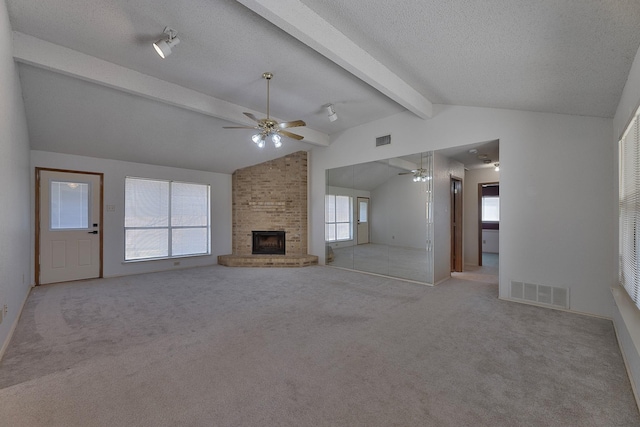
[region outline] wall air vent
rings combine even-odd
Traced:
[[[511,299],[524,301],[546,306],[558,308],[569,309],[569,288],[554,287],[550,286],[515,281],[511,280],[510,295]]]
[[[385,145],[389,145],[391,142],[391,137],[390,135],[386,135],[386,136],[377,137],[376,140],[376,147],[382,146]]]

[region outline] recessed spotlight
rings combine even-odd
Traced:
[[[479,153],[478,152],[478,150],[474,148],[473,149],[469,149],[468,152],[468,153],[473,154]]]

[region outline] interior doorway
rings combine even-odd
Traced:
[[[450,181],[450,187],[451,195],[450,194],[451,205],[451,272],[463,272],[463,221],[462,190],[462,179],[457,177],[451,176]]]
[[[485,182],[478,184],[478,265],[497,266],[497,261],[499,254],[499,233],[500,211],[499,186],[499,182]]]
[[[370,199],[366,197],[357,197],[357,245],[369,243],[370,239],[369,218],[369,205]]]
[[[103,192],[103,174],[97,173],[40,168],[36,168],[35,233],[35,285],[102,277],[102,214]]]

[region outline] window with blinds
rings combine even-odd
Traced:
[[[332,195],[325,195],[325,240],[329,242],[338,241],[351,240],[353,235],[353,198],[348,196]]]
[[[210,254],[210,189],[208,185],[127,177],[125,181],[125,261]]]
[[[640,219],[640,125],[639,120],[640,108],[619,142],[619,280],[637,306],[640,308],[640,284],[639,251],[640,237],[639,233]]]

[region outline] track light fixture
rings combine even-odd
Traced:
[[[326,108],[326,109],[328,113],[329,120],[332,122],[336,120],[337,120],[338,117],[333,104],[329,104]]]
[[[180,41],[177,37],[177,32],[169,27],[165,27],[163,33],[167,35],[167,37],[159,40],[152,44],[158,54],[163,59],[170,55],[172,51],[171,48],[177,45]]]

